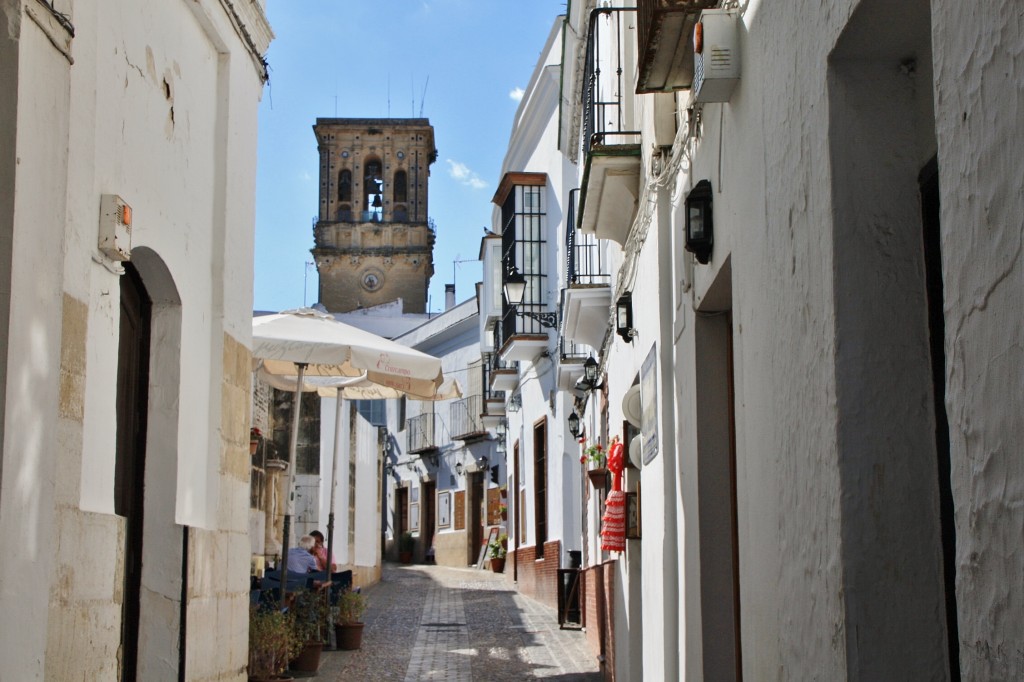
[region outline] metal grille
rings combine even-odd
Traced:
[[[435,413],[431,411],[408,419],[406,423],[407,441],[407,452],[417,452],[438,447]]]
[[[483,427],[482,416],[482,395],[472,395],[463,399],[452,402],[450,406],[450,417],[449,421],[452,434],[452,438],[456,439],[482,433],[487,430]]]
[[[544,186],[515,185],[502,206],[502,261],[503,275],[511,271],[514,265],[526,279],[526,287],[522,303],[518,308],[523,312],[542,312],[545,307],[544,295],[547,276],[544,269],[547,251],[545,232]],[[507,339],[517,334],[544,334],[544,328],[538,321],[516,315],[513,308],[503,298],[502,315],[502,337]]]

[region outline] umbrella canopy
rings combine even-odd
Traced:
[[[461,384],[454,378],[445,379],[432,396],[426,397],[406,393],[397,389],[376,384],[369,380],[365,373],[358,377],[342,377],[304,376],[302,392],[317,392],[320,397],[333,398],[337,396],[350,400],[362,400],[395,399],[405,397],[421,401],[440,401],[456,399],[463,397]],[[279,390],[294,391],[296,388],[297,376],[282,376],[269,373],[260,362],[257,371],[257,376],[259,380]]]
[[[359,377],[365,375],[366,380],[380,386],[391,388],[413,397],[432,398],[442,382],[441,361],[429,355],[352,326],[337,321],[331,315],[307,308],[253,318],[253,357],[262,360],[263,367],[268,373],[284,376],[298,376],[298,365],[304,364],[304,376],[338,376]]]

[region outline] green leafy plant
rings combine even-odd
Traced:
[[[507,535],[502,534],[494,541],[490,542],[488,546],[489,552],[489,557],[492,559],[500,559],[505,558],[507,551],[506,547],[503,541],[507,542]]]
[[[300,652],[304,642],[299,640],[295,632],[295,617],[293,613],[272,609],[253,607],[250,610],[248,672],[251,677],[270,677],[283,672],[291,659]]]
[[[352,590],[347,590],[339,595],[338,602],[334,618],[334,622],[339,625],[348,625],[360,622],[368,607],[368,602],[367,597],[358,591]]]
[[[406,531],[400,536],[399,543],[399,552],[412,552],[414,549],[414,538],[412,532]]]
[[[607,462],[607,452],[600,443],[594,443],[584,448],[580,461],[587,464],[591,468],[604,468]],[[580,443],[585,445],[585,440],[581,438]]]
[[[297,592],[293,606],[290,610],[294,617],[293,629],[295,637],[303,644],[310,642],[316,642],[323,643],[328,641],[328,636],[324,626],[327,620],[328,608],[326,601],[326,593],[307,590]]]

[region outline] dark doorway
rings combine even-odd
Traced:
[[[424,553],[426,554],[433,545],[433,540],[435,532],[436,494],[436,482],[424,482],[422,492],[423,496],[424,514],[423,525],[421,533],[424,539]]]
[[[703,647],[702,658],[705,679],[742,681],[741,611],[739,565],[735,416],[735,401],[732,320],[730,310],[698,314],[695,323],[695,347],[698,361],[695,379],[697,396],[698,503],[701,621]]]
[[[534,474],[535,558],[544,559],[544,546],[547,540],[547,469],[546,446],[546,419],[543,419],[534,424],[534,440],[533,444],[534,462]]]
[[[120,278],[120,317],[117,382],[116,413],[115,513],[126,518],[125,565],[121,639],[121,681],[135,681],[137,672],[142,562],[145,451],[147,424],[151,314],[151,302],[136,269],[129,263],[125,265],[126,274]]]
[[[470,535],[468,551],[468,564],[474,564],[479,554],[480,549],[483,544],[483,515],[482,511],[483,503],[483,490],[486,483],[481,472],[475,472],[467,476],[467,485],[469,497],[469,510],[470,514],[469,523]]]
[[[940,513],[940,525],[943,561],[943,573],[950,679],[956,681],[960,680],[958,619],[956,599],[956,537],[951,476],[950,448],[948,418],[945,407],[945,371],[943,289],[940,235],[940,201],[937,159],[933,158],[919,173],[929,338],[933,393],[933,401]]]
[[[397,546],[401,547],[401,539],[408,529],[408,523],[407,521],[409,508],[408,497],[408,488],[405,487],[395,488],[395,503],[394,518],[395,538],[397,542]]]

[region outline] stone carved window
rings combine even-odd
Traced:
[[[342,169],[339,174],[338,191],[338,198],[339,202],[352,202],[352,176],[351,171],[347,169]]]
[[[407,201],[407,176],[404,170],[395,171],[393,183],[393,198],[396,203],[403,203]]]

